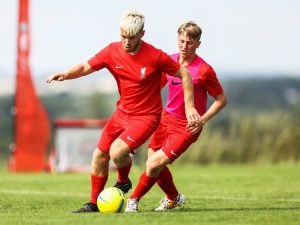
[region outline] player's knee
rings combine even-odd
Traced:
[[[103,163],[109,161],[110,158],[109,153],[102,151],[97,148],[94,152],[93,155],[93,160],[97,161],[99,163]]]
[[[116,163],[122,161],[124,157],[124,155],[121,149],[112,147],[110,150],[110,153],[109,154],[112,160]]]
[[[152,176],[154,176],[158,175],[161,170],[162,166],[158,161],[154,160],[148,159],[146,163],[146,165],[147,173]]]
[[[122,157],[121,158],[117,151],[111,150],[110,149],[110,153],[109,153],[111,158],[114,162],[119,161],[120,161]]]
[[[118,141],[116,141],[111,145],[110,149],[110,153],[109,154],[112,160],[115,162],[121,161],[128,157],[130,152],[130,149],[122,143]]]

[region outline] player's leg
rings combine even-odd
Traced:
[[[94,152],[93,155],[91,166],[91,186],[90,201],[87,203],[81,208],[73,212],[76,213],[95,212],[99,212],[97,205],[97,200],[98,196],[102,190],[103,190],[108,178],[109,162],[109,153],[107,152],[102,151],[97,148]]]
[[[158,179],[157,178],[157,183],[166,194],[166,198],[165,196],[160,202],[160,204],[156,209],[155,207],[155,211],[164,211],[173,209],[184,204],[185,202],[185,196],[179,193],[176,188],[172,175],[170,171],[166,166],[161,172]],[[173,145],[172,144],[164,146],[163,152],[164,150],[164,152],[170,160],[171,164],[172,163],[185,152],[192,143],[192,141],[188,138],[179,134],[180,135],[175,135],[171,138]],[[169,147],[172,146],[171,148]]]
[[[104,188],[108,178],[110,156],[109,155],[109,150],[112,143],[119,135],[123,129],[119,124],[117,117],[118,112],[115,112],[114,114],[107,123],[103,131],[96,150],[94,151],[91,166],[91,185],[90,202],[86,203],[83,207],[73,212],[76,213],[95,212],[99,211],[96,204],[97,198],[100,193]]]
[[[179,193],[177,189],[173,180],[173,177],[170,170],[169,170],[168,166],[165,166],[160,173],[156,182],[165,194],[168,199],[172,199],[176,198],[179,194]],[[153,155],[155,151],[150,147],[148,149],[148,158],[149,158]]]
[[[173,177],[170,170],[169,170],[167,166],[165,166],[161,171],[157,179],[157,183],[164,192],[165,192],[166,196],[161,200],[159,206],[154,210],[157,211],[161,211],[170,210],[180,206],[185,203],[185,196],[179,193],[177,189],[173,180]],[[177,147],[182,151],[170,150],[169,151],[164,149],[164,152],[168,158],[170,163],[172,163],[189,147],[185,145],[183,146],[177,145]],[[170,149],[166,146],[165,147],[166,149]],[[176,137],[179,139],[180,141],[180,137]],[[175,148],[170,148],[173,149],[177,149]]]
[[[123,125],[125,129],[121,134],[112,144],[110,150],[110,155],[116,166],[118,171],[118,178],[117,182],[115,186],[119,188],[124,192],[128,192],[132,185],[128,177],[130,170],[132,162],[131,161],[130,153],[135,154],[135,149],[141,145],[147,140],[157,127],[159,123],[160,117],[159,115],[132,116],[126,115],[127,120],[123,120]]]
[[[169,158],[167,156],[162,150],[158,150],[149,158],[147,159],[146,166],[146,170],[145,172],[147,176],[154,177],[158,178],[159,175],[165,166],[171,162]]]
[[[146,165],[146,169],[142,174],[136,187],[134,191],[129,198],[127,202],[127,206],[125,210],[127,212],[137,212],[138,210],[138,204],[140,200],[153,186],[156,182],[159,174],[162,169],[170,162],[169,158],[160,150],[151,155],[151,157],[147,160]]]
[[[162,120],[166,124],[166,128],[168,136],[163,145],[162,149],[172,163],[184,153],[188,149],[191,144],[197,140],[199,134],[192,135],[186,131],[186,121],[175,117],[170,114],[166,114]],[[172,209],[183,204],[185,200],[185,197],[179,193],[176,187],[171,173],[167,166],[161,172],[157,180],[157,183],[160,187],[167,195],[160,201],[161,204],[154,210],[160,211]]]
[[[97,148],[94,152],[92,161],[91,170],[91,193],[90,202],[94,204],[96,204],[98,196],[100,193],[104,188],[108,178],[109,165],[109,161],[110,157],[109,158],[109,153],[107,152],[102,151]]]
[[[148,152],[148,158],[149,158],[155,153],[152,150],[153,149],[159,150],[162,146],[166,138],[166,132],[165,132],[163,123],[161,120],[161,122],[156,130],[151,137],[148,148],[151,149],[150,151],[149,149]],[[135,196],[131,196],[128,200],[127,203],[127,207],[125,210],[125,211],[130,212],[137,212],[138,210],[138,200],[133,198],[131,200],[130,198]],[[142,175],[138,183],[140,183],[141,179],[144,179],[144,176]],[[145,182],[144,180],[143,182]]]
[[[122,139],[118,138],[112,143],[110,150],[110,154],[111,158],[116,166],[117,172],[118,170],[118,175],[116,184],[114,186],[120,189],[125,193],[126,193],[132,188],[132,184],[129,178],[129,173],[131,168],[132,162],[130,155],[129,155],[131,151],[130,148],[127,143],[125,143]]]
[[[160,201],[160,205],[154,211],[164,211],[173,209],[184,204],[185,200],[185,196],[179,193],[174,183],[172,175],[170,171],[167,167],[164,167],[162,171],[161,171],[157,180],[157,183],[166,194],[166,196]],[[170,163],[172,163],[184,153],[192,143],[192,139],[187,138],[185,134],[177,130],[177,133],[172,133],[170,130],[168,138],[162,148],[162,150],[168,158]]]
[[[159,211],[165,210],[168,206],[178,204],[176,205],[180,205],[184,203],[184,196],[179,193],[175,185],[171,172],[167,166],[165,166],[159,174],[158,178],[156,182],[166,195],[160,202],[161,204],[154,210]],[[149,158],[158,150],[154,150],[150,147],[148,149],[148,158]],[[152,138],[150,143],[149,146],[154,146],[155,146]]]
[[[157,181],[158,182],[156,182],[165,194],[168,199],[175,199],[179,194],[178,190],[177,189],[173,180],[173,177],[170,170],[169,170],[168,166],[165,166],[159,174]],[[148,148],[148,158],[150,158],[152,154],[153,155],[155,151],[151,148]]]
[[[168,130],[169,124],[170,122],[166,113],[164,113],[162,117],[160,125],[152,136],[148,146],[148,158],[150,158],[154,153],[155,152],[162,148],[165,143],[166,143],[169,133],[169,128]],[[168,167],[166,165],[160,173],[158,177],[157,183],[164,192],[165,192],[168,199],[173,199],[177,197],[179,193],[174,183],[172,175]]]

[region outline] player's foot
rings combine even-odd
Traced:
[[[91,203],[85,203],[83,207],[77,210],[73,211],[73,213],[86,213],[95,212],[99,212],[99,210],[97,206],[97,204]]]
[[[153,211],[164,211],[176,208],[178,206],[180,206],[185,203],[185,196],[181,194],[178,194],[178,195],[175,199],[171,200],[166,198],[168,197],[164,197],[160,202],[160,205]]]
[[[137,199],[128,199],[127,201],[127,205],[125,209],[125,212],[138,212],[138,205],[139,203]]]
[[[113,186],[120,189],[125,193],[126,193],[132,188],[132,184],[130,180],[129,178],[127,183],[123,183],[115,182],[117,183]]]

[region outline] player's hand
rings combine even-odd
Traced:
[[[193,107],[186,107],[186,115],[187,121],[189,126],[192,126],[196,124],[201,118],[201,117],[198,113],[196,109]]]
[[[186,107],[186,114],[188,123],[186,127],[187,131],[191,133],[193,135],[201,131],[202,127],[203,127],[204,123],[201,117],[198,113],[196,109],[193,107]]]
[[[204,123],[201,118],[200,121],[197,123],[193,125],[189,125],[189,123],[186,127],[186,130],[191,134],[193,135],[199,133],[202,129],[203,125],[204,127]]]
[[[57,73],[56,73],[48,77],[46,81],[48,83],[50,83],[52,80],[63,81],[66,79],[66,74],[61,72]]]

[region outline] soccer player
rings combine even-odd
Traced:
[[[162,110],[162,103],[160,93],[160,88],[162,73],[167,73],[173,76],[179,77],[183,84],[186,115],[189,124],[194,124],[201,118],[194,106],[193,86],[191,76],[187,70],[162,51],[143,41],[144,32],[144,16],[138,12],[132,11],[128,11],[123,14],[120,21],[120,29],[121,41],[112,43],[100,51],[93,57],[86,62],[76,65],[64,72],[56,73],[48,77],[47,82],[49,83],[53,80],[61,81],[78,78],[87,75],[103,68],[107,68],[117,81],[120,98],[118,102],[116,110],[105,126],[96,149],[93,154],[91,166],[91,192],[90,201],[74,213],[94,212],[98,212],[96,201],[99,194],[104,188],[108,178],[109,163],[110,157],[117,167],[118,177],[115,186],[119,188],[125,193],[133,186],[128,176],[132,164],[130,153],[134,154],[135,149],[145,142],[156,129],[159,124]]]
[[[173,162],[182,154],[187,150],[189,146],[197,140],[205,123],[223,108],[227,103],[226,97],[214,71],[212,67],[196,54],[196,50],[200,45],[200,39],[202,32],[201,28],[195,23],[191,21],[181,25],[178,30],[178,43],[179,53],[170,56],[188,70],[192,76],[193,84],[194,88],[195,106],[202,118],[195,124],[191,125],[186,119],[184,104],[184,98],[181,80],[173,76],[167,75],[167,79],[169,91],[166,105],[162,115],[161,121],[159,126],[152,136],[149,144],[148,155],[148,159],[146,163],[146,169],[142,174],[138,183],[134,191],[129,198],[127,202],[126,212],[137,212],[140,199],[150,190],[156,182],[166,194],[161,203],[154,211],[162,211],[172,209],[184,203],[185,197],[177,191],[172,176],[167,165]],[[206,112],[207,98],[208,94],[212,96],[215,100]]]

